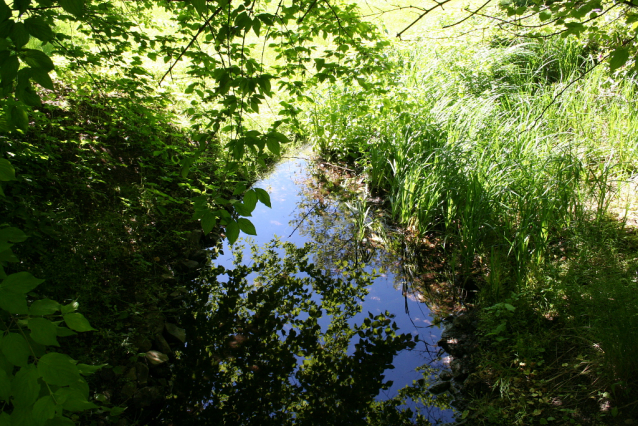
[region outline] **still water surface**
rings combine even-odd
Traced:
[[[318,210],[308,208],[307,186],[310,178],[309,171],[310,160],[306,158],[310,153],[306,151],[297,157],[284,160],[266,177],[254,185],[270,192],[272,209],[259,202],[250,219],[256,227],[258,236],[246,238],[243,258],[245,262],[250,261],[250,242],[261,247],[276,237],[300,246],[312,240],[312,236],[317,234],[332,235],[333,239],[328,244],[340,244],[339,237],[344,237],[334,232],[336,228],[348,228],[348,224],[342,222],[348,215],[347,206],[335,199],[322,199],[322,210],[324,217],[328,212],[329,218],[321,218]],[[399,278],[387,269],[388,262],[396,264],[402,260],[380,250],[376,250],[375,254],[369,260],[366,267],[368,271],[386,266],[383,272],[369,288],[369,292],[361,304],[362,312],[353,318],[353,323],[361,323],[370,311],[375,315],[388,311],[395,315],[394,319],[399,327],[398,333],[418,335],[420,341],[414,349],[401,352],[395,357],[394,368],[385,372],[386,378],[394,382],[390,388],[377,397],[383,399],[395,397],[399,389],[424,376],[415,369],[425,364],[442,366],[435,343],[440,338],[441,328],[432,325],[432,316],[424,303],[417,301],[417,297],[402,290],[407,285]],[[214,260],[216,264],[229,268],[233,267],[232,249],[224,242],[223,254]],[[451,421],[452,412],[426,408],[432,421]],[[323,224],[335,229],[316,229]]]

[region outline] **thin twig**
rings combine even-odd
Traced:
[[[223,7],[219,7],[205,22],[203,25],[201,25],[197,33],[193,36],[191,40],[188,44],[182,51],[178,57],[169,68],[163,76],[158,84],[161,85],[166,76],[170,74],[175,66],[181,59],[186,52],[195,42],[199,36],[203,31],[209,24],[221,11]]]
[[[457,22],[449,25],[443,26],[444,29],[452,27],[460,24],[473,17],[474,16],[481,10],[489,4],[493,0],[487,0],[484,4],[474,11],[473,11],[468,15],[464,18]]]
[[[403,34],[414,25],[419,21],[426,15],[432,11],[440,7],[443,8],[443,4],[444,5],[452,0],[444,0],[440,2],[435,1],[436,5],[428,9],[425,9],[424,12],[411,23],[396,35],[397,38],[401,38],[402,34]]]

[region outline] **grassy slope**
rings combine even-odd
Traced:
[[[443,247],[449,269],[426,286],[441,286],[445,281],[479,288],[478,305],[482,310],[481,332],[484,345],[476,357],[481,364],[475,379],[489,384],[496,394],[477,395],[466,414],[475,423],[522,424],[613,422],[634,415],[637,365],[634,356],[638,339],[638,304],[636,298],[637,245],[633,228],[636,201],[633,176],[638,165],[636,140],[631,131],[637,124],[632,80],[611,80],[601,67],[567,91],[544,112],[545,108],[586,63],[592,50],[572,39],[534,43],[480,30],[484,38],[448,34],[436,44],[425,41],[433,32],[425,32],[422,41],[396,46],[397,73],[384,82],[389,91],[375,98],[356,88],[333,87],[318,95],[318,107],[308,119],[309,131],[323,155],[355,161],[367,175],[371,187],[386,197],[396,220],[416,231],[425,242]],[[446,22],[454,21],[450,15],[440,18]],[[459,32],[480,28],[464,27]]]

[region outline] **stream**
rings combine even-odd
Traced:
[[[394,368],[385,371],[385,378],[393,382],[389,389],[381,391],[376,399],[383,400],[395,397],[400,389],[424,377],[416,368],[426,364],[439,368],[445,367],[435,343],[441,338],[441,328],[432,324],[433,320],[425,303],[419,300],[419,294],[409,291],[410,285],[397,275],[402,262],[400,257],[384,250],[380,244],[364,244],[374,238],[374,234],[367,234],[362,243],[351,235],[357,232],[353,217],[357,212],[356,200],[346,203],[333,196],[320,196],[312,189],[318,186],[309,172],[311,161],[306,158],[310,153],[307,149],[296,157],[282,160],[268,176],[256,183],[255,187],[266,189],[270,193],[272,209],[259,202],[250,219],[257,229],[258,236],[249,237],[242,233],[237,245],[243,249],[243,262],[250,262],[250,244],[262,247],[276,237],[302,247],[306,242],[314,242],[317,248],[312,255],[312,261],[335,273],[334,261],[346,257],[366,264],[365,270],[370,272],[374,269],[382,271],[369,288],[367,294],[361,304],[362,312],[349,320],[349,324],[360,323],[371,313],[375,315],[388,311],[395,315],[394,320],[398,326],[398,332],[420,337],[414,349],[401,351],[394,359]],[[410,408],[422,412],[434,423],[451,421],[453,412],[412,403]],[[213,263],[229,269],[233,267],[233,251],[225,241],[222,253]],[[370,224],[368,211],[358,213],[362,220],[363,227]],[[367,204],[359,202],[359,210]],[[323,317],[319,323],[325,328]]]

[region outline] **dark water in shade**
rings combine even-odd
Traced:
[[[412,295],[405,296],[402,290],[404,283],[387,270],[369,287],[369,292],[362,303],[362,312],[353,318],[353,323],[361,323],[370,311],[374,315],[388,311],[395,315],[394,319],[399,327],[398,333],[408,333],[419,336],[419,342],[413,350],[405,350],[395,357],[394,368],[385,372],[386,379],[394,382],[390,389],[383,391],[377,398],[386,399],[394,397],[400,389],[423,377],[422,373],[415,371],[417,367],[427,364],[442,366],[443,362],[437,356],[438,347],[434,343],[440,338],[441,332],[440,328],[432,326],[432,320],[427,306]],[[248,237],[243,233],[238,242],[244,245],[243,262],[250,262],[250,243],[262,246],[277,236],[283,241],[289,241],[300,247],[310,240],[309,232],[304,232],[304,225],[312,221],[311,213],[306,216],[308,201],[304,198],[303,191],[308,179],[308,151],[296,155],[300,157],[282,160],[268,176],[256,183],[255,187],[265,189],[270,193],[272,208],[267,207],[259,202],[250,219],[257,229],[258,236]],[[223,252],[213,263],[232,269],[233,261],[232,251],[225,241]],[[430,410],[431,421],[452,421],[452,410]],[[330,220],[338,222],[340,216],[346,216],[346,212],[341,215],[338,210],[347,208],[337,201],[328,199],[324,203],[330,203],[334,215]],[[374,260],[365,268],[371,271],[373,268],[380,269]]]

